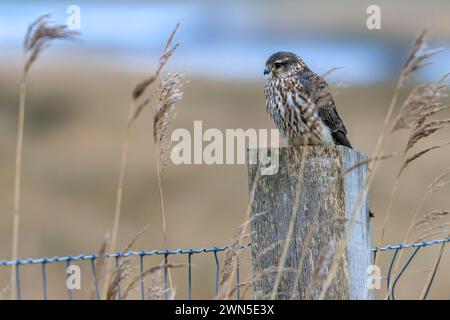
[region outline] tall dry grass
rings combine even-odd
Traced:
[[[416,39],[403,67],[392,98],[374,151],[370,159],[374,159],[372,163],[371,172],[365,189],[360,196],[360,199],[364,198],[370,188],[381,162],[385,156],[385,151],[393,134],[402,129],[410,129],[410,135],[401,156],[401,162],[392,189],[379,240],[379,248],[383,242],[386,230],[392,214],[392,208],[402,175],[407,167],[427,153],[447,145],[449,143],[441,143],[427,147],[415,152],[412,148],[421,140],[428,137],[437,131],[446,127],[450,124],[450,119],[429,119],[433,116],[448,108],[448,106],[442,106],[441,102],[446,86],[446,75],[436,83],[421,85],[416,86],[402,103],[395,118],[393,113],[398,105],[398,100],[402,89],[408,81],[414,78],[418,70],[429,64],[428,59],[442,49],[425,51],[425,38],[427,33],[424,29]],[[332,285],[332,281],[336,274],[338,265],[346,246],[346,239],[341,239],[326,281],[319,299],[325,299],[327,290]],[[405,240],[406,241],[416,221],[420,207],[414,215]],[[393,273],[395,275],[399,266],[403,252],[401,251]],[[359,200],[353,212],[358,209],[360,205]],[[442,210],[438,213],[430,216],[442,215]],[[347,232],[350,232],[351,224],[347,228]],[[440,263],[439,258],[435,268]],[[388,291],[392,289],[392,284]],[[422,201],[419,206],[423,205]],[[429,220],[429,217],[424,219]]]
[[[101,297],[110,299],[114,297],[118,287],[130,273],[130,263],[128,259],[121,259],[114,270],[110,259],[106,259],[106,253],[116,251],[122,206],[126,168],[128,160],[128,152],[132,127],[144,108],[149,105],[153,98],[155,102],[155,108],[153,120],[154,140],[157,150],[157,162],[158,184],[160,192],[161,210],[163,226],[164,241],[167,245],[167,234],[162,185],[162,176],[168,160],[168,152],[170,145],[167,136],[167,132],[170,122],[176,115],[175,104],[182,99],[183,93],[181,89],[184,73],[178,72],[170,73],[162,79],[153,96],[146,96],[149,87],[159,80],[164,67],[180,44],[178,43],[173,44],[174,37],[180,25],[178,22],[167,40],[156,70],[154,74],[137,84],[132,93],[128,113],[128,118],[123,140],[118,182],[116,193],[116,200],[114,218],[111,239],[105,239],[98,253],[99,257],[96,261],[97,276],[95,280],[102,288]],[[13,221],[12,260],[17,260],[19,239],[21,175],[24,128],[25,108],[27,79],[30,69],[44,50],[56,39],[73,40],[77,39],[78,32],[70,30],[64,25],[53,24],[50,20],[50,13],[41,16],[29,25],[24,42],[24,59],[20,87],[19,110],[17,136],[14,187],[14,208]],[[17,296],[15,284],[16,269],[12,267],[10,288],[11,300]],[[173,265],[162,265],[145,272],[144,277],[153,275],[162,268],[174,268],[179,266]],[[123,295],[124,299],[137,282],[133,280]],[[140,234],[125,248],[129,249]],[[157,291],[153,291],[149,293],[150,297]]]
[[[163,261],[158,265],[150,267],[144,270],[137,271],[136,265],[133,261],[133,256],[118,256],[115,260],[115,265],[111,272],[111,279],[107,279],[107,262],[115,259],[109,257],[107,251],[109,247],[109,238],[107,235],[99,248],[95,262],[95,272],[94,284],[91,290],[90,299],[93,300],[97,298],[97,289],[106,285],[107,289],[105,297],[106,300],[125,300],[130,298],[132,294],[139,290],[143,286],[148,288],[144,293],[143,298],[147,300],[162,300],[167,295],[168,299],[174,299],[176,293],[175,289],[171,288],[166,289],[163,283],[161,273],[163,270],[184,267],[184,264],[170,264]],[[133,249],[136,242],[148,228],[147,226],[135,235],[122,250],[121,252],[128,252]]]
[[[12,260],[18,260],[19,235],[20,217],[21,187],[22,173],[22,160],[26,96],[26,91],[28,76],[30,69],[40,56],[43,51],[55,40],[74,40],[78,33],[69,29],[64,25],[58,25],[50,22],[51,14],[44,14],[29,25],[24,41],[24,51],[23,66],[20,83],[19,107],[15,161],[14,188],[14,201],[12,251]],[[11,299],[15,299],[16,295],[16,288],[14,284],[16,276],[16,269],[12,267],[11,278]]]
[[[175,27],[169,36],[164,47],[163,54],[160,56],[158,66],[154,74],[145,79],[136,85],[132,93],[128,114],[128,118],[123,141],[118,183],[116,191],[116,202],[110,249],[110,253],[116,250],[122,208],[122,204],[125,175],[128,159],[128,152],[132,127],[145,107],[149,105],[153,98],[156,103],[153,127],[154,140],[157,147],[157,171],[163,226],[164,243],[167,244],[166,220],[165,215],[161,176],[167,161],[168,148],[167,137],[167,130],[171,120],[175,114],[175,105],[182,97],[182,92],[181,90],[183,73],[179,72],[171,73],[162,80],[156,92],[154,97],[149,97],[145,96],[146,92],[153,83],[158,80],[164,67],[180,44],[179,43],[171,44],[181,23],[177,23]],[[106,297],[111,276],[111,262],[109,262],[106,273],[106,280],[103,287],[102,296]]]

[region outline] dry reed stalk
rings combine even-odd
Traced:
[[[163,54],[160,56],[158,66],[154,74],[137,84],[134,89],[131,96],[131,100],[128,112],[128,118],[122,146],[121,159],[117,189],[116,190],[116,201],[110,252],[114,252],[116,250],[120,220],[122,209],[122,203],[125,175],[128,159],[128,153],[131,130],[133,125],[142,111],[150,102],[150,98],[146,98],[143,102],[139,103],[138,102],[150,85],[152,85],[158,78],[162,70],[171,57],[174,52],[179,45],[179,42],[170,47],[176,32],[178,30],[180,23],[177,23],[166,42]],[[111,263],[108,263],[106,277],[101,296],[106,297],[111,276]]]
[[[386,155],[383,155],[372,158],[368,158],[364,160],[360,161],[354,165],[350,167],[345,169],[346,170],[341,170],[341,174],[339,175],[343,176],[360,167],[371,163],[375,161],[379,161],[388,159],[396,156],[398,154],[394,152]]]
[[[115,269],[112,273],[112,279],[108,286],[106,300],[123,299],[124,295],[119,296],[119,293],[121,285],[135,270],[135,266],[131,266],[132,258],[131,256],[125,257],[121,256],[117,258],[116,263]],[[122,252],[128,252],[132,247],[137,240],[149,226],[147,226],[137,233]]]
[[[299,260],[298,268],[296,272],[296,275],[294,279],[294,287],[291,293],[291,300],[295,300],[298,296],[298,292],[299,281],[301,274],[301,269],[304,263],[309,246],[312,240],[313,233],[316,232],[318,228],[329,223],[337,222],[339,224],[344,225],[349,220],[345,218],[334,218],[330,219],[324,221],[319,224],[313,224],[307,226],[307,235],[303,243],[303,248],[302,253]],[[307,296],[311,296],[310,288],[314,286],[308,283]],[[334,241],[335,243],[335,238]]]
[[[442,190],[446,186],[450,183],[450,180],[446,180],[450,175],[450,168],[447,168],[444,172],[432,181],[428,187],[423,197],[417,206],[405,236],[402,243],[407,243],[411,234],[412,234],[414,226],[415,226],[423,206],[429,197],[434,193]],[[399,256],[393,269],[393,274],[395,275],[400,265],[403,255],[403,251],[400,251]],[[388,287],[388,293],[390,291]]]
[[[446,88],[443,84],[445,77],[436,84],[416,87],[407,98],[402,106],[398,115],[391,126],[390,134],[400,129],[408,128],[415,124],[420,124],[423,117],[423,120],[433,114],[432,108],[437,104],[442,95],[442,91]],[[388,135],[387,129],[394,110],[396,105],[400,89],[409,79],[413,78],[419,69],[428,64],[427,59],[438,52],[439,50],[424,51],[426,30],[423,30],[416,39],[411,52],[407,58],[404,65],[385,119],[383,131],[379,138],[379,142],[376,149],[381,148],[386,136]],[[402,156],[401,162],[403,169],[399,170],[392,189],[386,215],[385,216],[379,242],[379,247],[383,241],[387,224],[390,218],[394,198],[397,191],[401,174],[410,161],[405,164],[406,154],[412,146],[409,142]],[[375,261],[376,259],[377,253],[375,253]]]
[[[251,263],[251,257],[242,258],[241,250],[236,250],[232,253],[228,253],[228,249],[226,256],[225,256],[219,284],[219,291],[217,295],[216,299],[221,300],[230,300],[235,295],[237,290],[245,287],[249,285],[253,284],[253,276],[250,272],[249,278],[245,281],[236,284],[230,287],[227,287],[227,284],[233,274],[234,264],[236,261],[236,264],[244,264]],[[244,298],[244,296],[241,292],[241,298]],[[246,236],[243,240],[247,240]],[[235,247],[238,249],[240,247]]]
[[[444,172],[432,181],[429,185],[422,199],[417,206],[405,236],[403,240],[404,243],[408,242],[410,236],[412,232],[422,208],[428,198],[434,193],[440,191],[449,184],[450,184],[450,180],[447,180],[448,177],[450,177],[450,168],[447,168]]]
[[[102,281],[105,275],[105,268],[106,264],[105,263],[107,259],[106,255],[108,247],[109,247],[109,236],[107,233],[106,235],[100,246],[100,249],[98,250],[97,257],[95,260],[95,269],[96,271],[94,277],[94,285],[91,291],[90,295],[90,299],[93,300],[95,296],[96,292],[96,288]]]
[[[297,182],[295,192],[295,196],[294,203],[292,209],[291,217],[289,225],[285,243],[283,247],[282,255],[280,260],[279,267],[280,271],[278,272],[274,286],[271,295],[271,300],[275,300],[277,296],[279,286],[281,282],[282,273],[281,271],[284,267],[287,259],[289,246],[290,246],[290,240],[292,237],[294,230],[297,213],[299,206],[301,190],[303,175],[303,171],[305,163],[305,160],[308,154],[308,149],[305,149],[305,154],[303,155],[301,160],[299,174],[297,178]]]
[[[156,276],[159,280],[161,275],[159,271],[163,270],[166,268],[176,268],[184,266],[184,264],[166,264],[162,263],[161,265],[155,266],[148,269],[131,280],[131,282],[125,287],[124,292],[121,299],[126,299],[133,290],[137,289],[139,284],[146,278],[150,276],[155,275],[155,279],[154,280],[156,284]],[[160,292],[164,293],[164,289],[159,286],[158,287],[151,289]],[[147,296],[148,299],[152,297]]]
[[[136,103],[133,99],[130,104],[128,115],[127,127],[126,127],[122,145],[121,159],[117,189],[116,190],[116,201],[111,244],[109,250],[112,253],[116,251],[120,220],[122,208],[123,190],[124,183],[125,177],[125,173],[128,161],[130,135],[133,121],[134,114],[136,109]],[[108,296],[108,291],[109,283],[111,276],[111,262],[108,262],[107,265],[106,277],[105,281],[103,285],[102,293],[102,297],[105,297],[106,300]]]
[[[103,285],[107,285],[105,300],[112,300],[116,298],[120,287],[121,283],[127,279],[134,269],[133,267],[130,267],[131,263],[131,256],[125,257],[121,256],[116,259],[116,265],[111,275],[112,279],[107,279],[108,271],[107,269],[109,264],[104,264],[104,276]],[[149,225],[148,225],[138,232],[122,251],[123,252],[127,252],[131,250],[135,243],[146,230],[148,229]]]
[[[21,179],[23,140],[26,94],[26,90],[28,74],[31,67],[38,58],[45,48],[49,46],[53,40],[61,39],[70,40],[74,40],[79,33],[67,29],[67,26],[51,24],[49,20],[51,14],[44,14],[29,25],[24,42],[24,59],[20,85],[19,106],[15,162],[14,189],[13,231],[12,244],[12,260],[18,260],[18,254],[19,233],[20,217]],[[16,269],[11,267],[11,299],[15,299],[16,295],[16,287],[14,283],[16,276]]]
[[[161,210],[164,245],[168,247],[168,240],[166,224],[166,219],[163,190],[162,181],[162,177],[164,169],[167,164],[170,144],[167,138],[167,130],[171,121],[176,116],[175,104],[182,99],[183,93],[181,90],[182,85],[181,81],[185,73],[177,72],[173,72],[168,75],[161,83],[156,93],[157,99],[155,111],[153,119],[153,129],[154,141],[157,148],[156,156],[157,176]],[[163,53],[159,60],[159,65],[154,77],[159,76],[163,68],[180,44],[176,43],[172,45],[174,37],[180,26],[180,22],[178,22],[166,42]],[[168,273],[169,283],[169,287],[172,291],[172,277],[170,268]]]
[[[324,72],[321,76],[322,78],[326,78],[327,77],[334,72],[338,70],[340,70],[344,68],[343,66],[337,66],[333,67]]]
[[[389,105],[388,110],[385,116],[381,133],[378,137],[376,145],[370,158],[375,160],[364,189],[360,193],[355,206],[351,215],[350,222],[353,221],[355,216],[367,194],[373,182],[376,173],[380,164],[380,157],[384,155],[384,151],[387,146],[387,140],[390,130],[388,130],[401,89],[409,78],[413,78],[419,68],[427,64],[425,60],[439,51],[438,50],[432,51],[421,52],[424,46],[424,40],[427,30],[423,30],[416,39],[412,49],[404,64],[392,98]],[[335,256],[331,265],[330,270],[321,293],[318,299],[324,299],[327,292],[337,271],[339,262],[343,254],[346,247],[346,239],[341,238],[338,244]],[[347,233],[351,229],[352,224],[348,223],[346,229]],[[379,247],[384,236],[385,228],[383,228]],[[374,258],[375,263],[378,251],[377,251]]]
[[[238,260],[240,255],[241,245],[250,235],[246,232],[247,227],[255,217],[252,217],[238,227],[231,244],[230,244],[225,256],[219,284],[219,291],[216,298],[220,300],[226,300],[230,299],[234,292],[235,286],[230,283],[232,281],[235,270],[236,271]]]
[[[421,241],[440,235],[445,232],[445,233],[449,233],[447,232],[450,231],[450,222],[444,222],[446,223],[442,223],[435,225],[433,225],[421,231],[419,235],[415,238],[414,242],[418,242]]]
[[[304,248],[300,257],[297,271],[294,280],[294,287],[291,293],[291,295],[290,299],[293,300],[298,299],[298,290],[299,282],[301,274],[301,269],[303,265],[306,258],[306,252],[311,242],[314,228],[313,227],[308,225],[307,230],[307,234],[306,238],[304,242]]]
[[[157,168],[157,176],[160,200],[161,208],[161,213],[163,228],[164,243],[167,247],[167,236],[166,219],[164,201],[162,182],[162,175],[169,159],[170,142],[167,133],[170,123],[176,115],[175,104],[181,100],[183,96],[182,87],[182,79],[185,73],[177,72],[173,72],[168,75],[161,83],[157,91],[157,95],[156,110],[153,119],[153,125],[154,141],[157,148],[156,158]]]
[[[383,236],[392,211],[393,201],[398,188],[399,182],[403,172],[411,163],[430,151],[449,145],[449,142],[428,147],[409,156],[408,157],[409,151],[416,143],[450,124],[450,119],[440,120],[433,120],[427,121],[427,118],[435,114],[440,111],[447,109],[447,107],[436,107],[439,102],[433,102],[431,109],[429,104],[424,104],[421,108],[416,117],[411,134],[402,157],[402,163],[397,174],[391,194],[386,216],[385,217],[382,229],[382,236]],[[408,238],[416,221],[421,208],[424,202],[430,193],[427,192],[415,212],[405,238],[406,240]],[[393,270],[393,275],[395,275],[398,269],[403,253],[401,252]],[[441,96],[437,92],[436,97]],[[383,239],[382,237],[380,240],[380,244]]]
[[[117,263],[112,273],[112,278],[109,284],[106,296],[106,300],[111,300],[122,299],[122,295],[119,296],[120,287],[123,282],[134,272],[135,268],[131,266],[131,257],[122,258],[117,260]]]
[[[384,155],[385,143],[388,128],[394,109],[396,105],[400,89],[403,84],[403,72],[398,82],[385,117],[383,123],[382,131],[378,137],[376,145],[370,159],[373,159],[373,165],[367,181],[362,191],[361,191],[351,214],[351,218],[345,229],[346,233],[351,232],[352,224],[357,213],[367,195],[368,191],[373,183],[375,175],[382,160]],[[333,260],[330,266],[329,272],[324,284],[322,291],[319,296],[319,300],[325,299],[327,293],[331,286],[333,280],[336,275],[341,258],[345,250],[347,243],[346,237],[339,240]],[[376,254],[374,260],[376,259]]]
[[[420,300],[424,300],[427,296],[432,284],[439,266],[447,243],[445,241],[441,246],[440,250],[437,257],[432,271],[426,283],[423,288]],[[446,235],[450,237],[450,234]]]
[[[431,224],[442,219],[444,217],[450,214],[450,211],[442,210],[433,210],[425,215],[415,223],[413,231],[417,231],[422,228],[428,227]]]
[[[382,227],[380,239],[378,245],[379,248],[383,241],[387,225],[391,215],[394,199],[397,192],[400,180],[402,174],[406,168],[412,161],[416,160],[420,157],[432,150],[437,149],[449,144],[449,143],[442,144],[430,147],[416,153],[409,157],[407,157],[407,151],[404,152],[402,156],[402,163],[400,168],[396,176],[393,187],[391,191],[390,198],[387,209],[387,212],[384,219]],[[376,254],[375,257],[376,259]]]
[[[164,243],[165,247],[168,247],[168,239],[166,223],[166,219],[163,190],[162,177],[169,158],[169,151],[171,143],[167,137],[167,131],[171,121],[175,118],[176,115],[175,104],[181,100],[183,96],[181,79],[184,77],[184,73],[178,72],[173,72],[168,75],[161,83],[157,91],[157,100],[155,113],[153,119],[153,127],[154,141],[157,148],[156,156],[157,176],[159,194],[160,200],[162,224]],[[172,276],[169,268],[169,286],[172,291]],[[176,47],[168,49],[171,55]]]
[[[323,280],[328,269],[333,259],[336,249],[336,239],[331,239],[326,246],[319,255],[319,259],[318,264],[313,273],[311,281],[308,284],[306,299],[312,296],[312,290]],[[328,293],[326,291],[326,296]]]
[[[450,119],[438,120],[427,120],[432,116],[444,110],[448,109],[448,106],[441,106],[440,99],[445,96],[446,82],[448,75],[447,73],[438,83],[417,86],[409,95],[400,109],[399,113],[391,128],[391,133],[401,129],[407,129],[412,128],[411,133],[402,156],[401,165],[397,173],[391,192],[386,214],[383,223],[379,245],[383,242],[387,224],[391,216],[394,199],[398,189],[400,179],[404,171],[411,163],[430,151],[440,148],[450,143],[444,143],[426,148],[409,156],[409,152],[416,143],[450,124]],[[425,32],[422,32],[418,39],[414,48],[415,53],[406,60],[411,62],[409,67],[403,69],[410,70],[413,74],[424,65],[429,64],[424,61],[441,50],[427,51],[419,54],[419,52],[424,45]],[[406,239],[410,233],[419,213],[419,207],[415,213],[413,219],[407,233]],[[395,276],[402,256],[402,252],[401,252],[393,273]],[[427,194],[419,206],[421,207],[426,198]],[[389,288],[388,293],[392,290]]]

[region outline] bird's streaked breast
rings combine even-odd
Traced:
[[[266,81],[265,93],[266,95],[266,108],[267,112],[274,123],[291,145],[304,145],[333,144],[332,136],[330,131],[321,120],[318,114],[316,106],[310,101],[305,101],[304,90],[294,76],[283,79],[274,79]]]

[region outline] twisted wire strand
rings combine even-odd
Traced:
[[[177,249],[173,250],[155,250],[129,251],[124,253],[117,251],[113,253],[109,253],[104,256],[108,257],[125,257],[134,256],[169,255],[184,254],[189,255],[203,253],[216,253],[226,251],[230,246],[224,246],[220,247],[214,246],[216,247],[202,248]],[[38,258],[36,259],[32,258],[12,260],[0,260],[0,266],[13,266],[20,265],[41,264],[59,262],[63,262],[85,260],[94,260],[100,257],[94,253],[89,255],[74,255],[47,257]],[[394,245],[388,245],[380,248],[376,247],[371,249],[372,252],[394,250],[398,250],[412,248],[423,247],[450,242],[450,237],[445,237],[447,238],[404,244],[402,243]],[[241,245],[240,250],[251,246],[251,243],[245,245]]]

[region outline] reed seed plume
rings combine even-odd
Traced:
[[[32,65],[37,59],[44,49],[48,47],[53,40],[61,39],[68,40],[76,40],[79,33],[70,29],[65,25],[51,24],[50,19],[52,14],[48,13],[41,16],[29,25],[25,38],[24,43],[25,60],[24,67],[24,73],[27,73]]]
[[[176,292],[175,288],[164,288],[162,273],[166,267],[169,271],[174,268],[178,268],[185,267],[185,264],[167,264],[165,265],[163,264],[158,267],[156,271],[154,270],[150,273],[148,281],[148,287],[145,298],[147,300],[161,300],[165,299],[166,292],[168,295],[167,300],[175,300]]]
[[[162,70],[180,44],[181,43],[175,43],[172,47],[173,40],[179,28],[181,23],[178,22],[166,41],[164,48],[163,54],[160,56],[158,66],[155,72],[155,74],[149,77],[138,83],[133,91],[132,98],[135,100],[139,99],[150,85],[155,82],[155,81],[159,76]]]
[[[405,159],[400,169],[399,173],[401,174],[410,163],[416,160],[430,151],[441,148],[442,147],[450,144],[450,142],[446,142],[448,143],[443,143],[438,145],[432,146],[415,153],[407,158],[408,159]]]
[[[159,269],[150,275],[149,274],[148,284],[148,288],[146,292],[146,297],[145,295],[146,300],[162,300],[164,299],[164,295],[167,293],[167,289],[164,288],[163,277],[162,272],[165,268],[159,268]]]
[[[440,175],[432,181],[428,188],[429,193],[432,193],[440,191],[448,185],[450,184],[450,167],[449,167]]]
[[[175,104],[183,98],[182,83],[182,79],[185,73],[179,72],[172,72],[162,81],[157,91],[157,97],[156,108],[153,119],[153,129],[154,141],[157,147],[159,162],[160,163],[159,168],[161,174],[163,173],[169,158],[168,156],[170,147],[170,141],[168,138],[167,134],[170,123],[176,116]]]
[[[426,44],[427,29],[423,29],[419,34],[416,39],[414,43],[413,47],[404,63],[400,77],[398,85],[400,87],[404,85],[407,81],[415,77],[417,71],[425,66],[431,63],[427,60],[435,54],[442,51],[442,49],[429,50],[425,50]]]
[[[413,231],[416,231],[422,228],[428,227],[431,224],[441,220],[442,219],[450,214],[450,211],[442,210],[434,210],[426,214],[420,219],[416,222],[415,223]]]
[[[182,72],[171,72],[162,81],[159,86],[156,93],[156,105],[153,118],[153,135],[156,148],[156,167],[159,193],[161,210],[162,225],[164,241],[166,248],[168,244],[168,238],[166,224],[166,219],[162,179],[163,173],[169,158],[169,153],[170,143],[167,138],[167,131],[171,121],[176,116],[175,104],[182,99],[183,93],[181,89],[182,85],[181,81],[184,75]],[[179,21],[169,36],[164,48],[164,52],[159,60],[159,65],[155,74],[156,78],[160,75],[161,71],[178,47],[179,43],[172,45],[176,33],[180,25]],[[172,278],[169,268],[169,286],[172,291]]]
[[[132,96],[133,100],[135,100],[139,99],[148,87],[157,79],[156,75],[154,75],[150,77],[137,84],[133,91]]]
[[[175,36],[182,22],[178,22],[175,27],[172,31],[168,38],[164,47],[164,52],[159,61],[159,66],[156,72],[157,77],[158,76],[165,65],[169,60],[173,54],[180,44],[178,42],[173,45],[172,44]]]
[[[439,82],[417,86],[413,89],[405,100],[400,109],[396,118],[393,122],[391,133],[401,129],[410,129],[415,123],[420,122],[436,113],[448,108],[448,106],[440,107],[440,100],[446,96],[444,92],[446,88],[446,81],[448,77],[447,73]]]
[[[446,127],[450,124],[450,119],[444,119],[442,120],[433,120],[416,127],[413,131],[411,135],[407,144],[406,151],[409,151],[416,143],[425,138],[429,136],[437,131]]]

